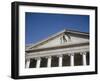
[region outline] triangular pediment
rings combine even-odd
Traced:
[[[47,38],[46,39],[39,42],[35,44],[29,46],[27,49],[32,49],[36,48],[34,49],[39,48],[44,48],[57,46],[70,44],[81,43],[85,42],[89,42],[89,35],[90,34],[81,32],[77,31],[74,31],[64,30],[62,31],[57,33]]]

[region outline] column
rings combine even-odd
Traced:
[[[29,68],[30,64],[30,59],[27,59],[26,62],[26,68]]]
[[[83,65],[86,66],[86,52],[85,52],[81,55],[83,55]]]
[[[74,54],[75,53],[71,54],[70,58],[71,57],[70,61],[71,59],[71,66],[74,66]]]
[[[41,67],[40,66],[40,62],[41,60],[39,56],[37,59],[36,69],[37,68]]]
[[[48,60],[47,67],[51,67],[51,56],[48,56]]]
[[[59,67],[62,67],[62,55],[59,55]]]

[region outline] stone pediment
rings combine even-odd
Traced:
[[[41,41],[36,43],[37,44],[33,44],[27,47],[26,50],[34,49],[43,48],[54,47],[55,46],[66,45],[78,43],[80,44],[81,43],[87,42],[85,43],[89,42],[89,34],[84,32],[75,31],[69,30],[64,30],[62,31],[61,31],[51,36],[50,36],[47,38]]]

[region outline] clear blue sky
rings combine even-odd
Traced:
[[[51,35],[64,29],[77,30],[83,32],[89,32],[89,16],[87,15],[79,15],[63,14],[57,14],[41,13],[36,13],[26,12],[25,15],[25,44],[36,43],[36,42],[41,40]]]

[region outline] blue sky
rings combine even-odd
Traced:
[[[65,29],[76,30],[83,32],[89,32],[89,16],[87,15],[79,15],[63,14],[57,14],[41,13],[36,13],[26,12],[25,15],[25,44],[35,43],[55,33]]]

